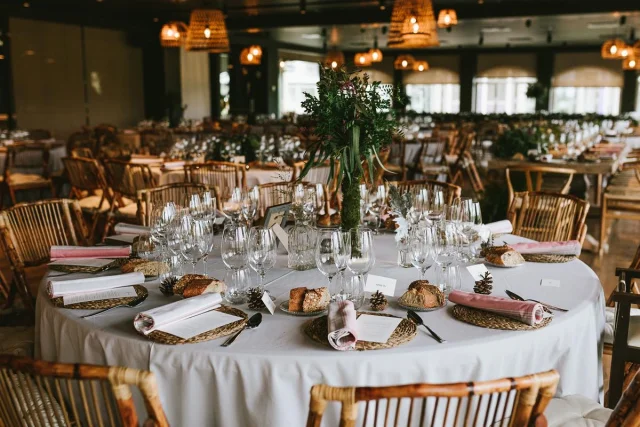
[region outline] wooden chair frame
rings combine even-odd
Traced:
[[[8,258],[13,272],[13,281],[10,287],[7,305],[11,305],[17,291],[28,310],[34,311],[33,298],[29,290],[29,285],[26,274],[26,268],[38,266],[48,263],[51,245],[78,245],[82,246],[88,244],[88,232],[83,217],[81,208],[77,200],[62,199],[19,204],[0,213],[0,241],[5,254]]]
[[[147,413],[147,419],[143,421],[143,426],[168,427],[168,422],[160,401],[155,377],[152,372],[129,368],[76,364],[53,363],[8,355],[0,355],[0,420],[0,424],[17,426],[22,425],[47,426],[55,423],[59,425],[83,425],[83,421],[89,420],[89,425],[123,425],[129,427],[140,426],[139,420],[132,396],[131,386],[138,388],[141,392]],[[115,406],[112,408],[108,398],[113,398]],[[17,389],[24,401],[19,400]],[[42,404],[40,409],[37,404],[38,399]],[[72,385],[77,382],[76,391]],[[103,400],[100,405],[99,399],[101,395]],[[116,423],[116,418],[120,418],[120,423]]]
[[[202,184],[186,183],[174,183],[154,188],[139,190],[137,195],[138,213],[138,219],[141,224],[148,227],[150,224],[152,211],[154,203],[158,204],[158,199],[160,199],[160,204],[164,204],[170,201],[182,202],[178,198],[184,198],[184,195],[199,194],[208,190],[207,186]],[[217,208],[221,208],[215,189],[212,190],[217,201]]]
[[[437,187],[443,191],[445,204],[450,205],[453,203],[454,199],[461,196],[461,187],[457,185],[439,181],[431,180],[416,180],[412,181],[389,181],[388,185],[395,185],[401,193],[409,191],[414,187],[421,188],[427,188],[430,190]]]
[[[319,427],[328,402],[335,401],[342,403],[339,427],[356,427],[359,402],[366,402],[363,426],[367,426],[367,419],[370,405],[374,405],[375,416],[374,425],[379,426],[377,400],[387,400],[383,426],[393,419],[397,427],[399,412],[396,407],[395,418],[390,414],[391,400],[396,398],[399,406],[402,398],[410,398],[409,417],[408,427],[413,414],[417,414],[418,408],[413,406],[415,398],[422,398],[422,408],[419,425],[426,425],[425,421],[427,398],[436,398],[435,409],[428,414],[432,416],[440,405],[447,405],[445,419],[442,425],[447,425],[449,418],[451,398],[458,398],[453,425],[477,425],[479,412],[475,412],[472,423],[470,409],[473,405],[469,401],[464,415],[460,414],[461,400],[465,398],[471,399],[478,395],[478,407],[485,402],[485,397],[489,394],[489,406],[493,400],[495,392],[499,395],[492,424],[487,418],[487,412],[479,425],[496,425],[497,408],[503,403],[503,417],[507,410],[511,400],[513,402],[508,426],[532,426],[537,423],[546,422],[543,414],[546,407],[555,394],[559,378],[557,371],[553,370],[546,372],[514,378],[507,378],[489,381],[442,384],[416,384],[382,387],[333,387],[326,385],[314,385],[311,390],[311,398],[306,427]],[[516,395],[512,400],[508,397],[502,403],[502,393],[509,393],[513,391]],[[459,424],[463,419],[465,424]]]
[[[222,196],[234,189],[222,188],[218,185],[203,181],[196,177],[199,175],[196,172],[201,169],[224,172],[233,170],[235,172],[234,185],[235,187],[246,188],[246,169],[244,164],[228,162],[210,161],[211,162],[190,164],[184,166],[185,176],[185,182],[199,184],[203,184],[210,188],[216,187],[215,190],[218,195]]]
[[[505,171],[509,197],[509,204],[513,201],[514,195],[514,191],[511,176],[511,172],[519,172],[524,173],[526,185],[526,191],[542,191],[543,179],[544,174],[568,175],[567,180],[559,192],[562,194],[568,194],[575,171],[573,169],[563,168],[556,168],[547,166],[531,165],[523,165],[507,168]],[[535,186],[532,178],[532,174],[535,174]]]
[[[49,173],[50,144],[32,143],[25,144],[19,143],[12,146],[6,147],[6,154],[4,172],[4,187],[8,190],[12,204],[15,205],[18,203],[16,196],[16,192],[21,191],[49,189],[51,191],[52,199],[56,197],[55,187]],[[17,154],[26,152],[40,152],[42,156],[42,163],[38,166],[24,166],[25,168],[34,169],[42,168],[42,173],[34,173],[34,175],[39,175],[44,179],[41,181],[15,182],[11,178],[12,173],[11,171],[15,164]],[[4,194],[0,191],[0,208],[3,204]]]

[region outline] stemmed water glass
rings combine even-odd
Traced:
[[[336,282],[334,288],[338,290],[338,293],[343,291],[346,286],[346,281],[344,273],[347,268],[348,261],[351,256],[351,234],[349,231],[335,230],[331,237],[332,248],[334,256],[334,261],[338,271],[338,276],[335,280]]]
[[[339,271],[338,265],[333,248],[333,235],[337,231],[333,230],[324,229],[319,231],[316,244],[315,257],[316,265],[318,269],[327,279],[329,292],[332,297],[338,292],[333,283],[333,278]]]
[[[365,218],[368,211],[370,207],[369,205],[370,201],[369,192],[367,185],[366,183],[360,184],[360,226],[364,225]]]
[[[447,279],[453,276],[453,278],[458,277],[459,281],[459,275],[455,264],[457,260],[457,234],[453,223],[443,219],[434,226],[432,235],[434,244],[433,248],[436,262],[440,268],[437,275],[439,285],[446,296],[455,288],[457,282]],[[453,268],[453,273],[450,272]]]
[[[276,245],[274,233],[271,229],[260,227],[252,227],[249,232],[249,266],[258,274],[259,280],[258,288],[262,291],[264,287],[264,279],[266,272],[274,266],[276,261]]]
[[[225,294],[225,298],[231,303],[238,304],[246,301],[245,286],[246,282],[241,279],[240,272],[246,268],[249,261],[248,258],[248,233],[245,225],[231,223],[226,225],[222,233],[221,248],[221,253],[222,259],[226,267],[232,270],[232,280],[233,284],[229,286]]]
[[[183,255],[187,261],[191,262],[192,266],[192,273],[196,274],[196,265],[205,255],[209,246],[209,235],[204,221],[200,221],[189,215],[185,215],[182,219],[180,229],[183,233],[183,240],[182,249]]]
[[[430,201],[428,214],[427,216],[429,221],[433,222],[437,222],[443,217],[445,209],[444,194],[442,190],[433,190]]]
[[[355,307],[358,308],[364,303],[364,275],[368,273],[375,264],[375,256],[373,246],[373,233],[370,229],[364,228],[358,228],[350,231],[352,235],[351,244],[351,255],[347,261],[347,266],[350,271],[357,276],[354,280],[350,280],[346,289],[348,299],[353,302]]]
[[[241,189],[236,187],[228,194],[224,203],[222,207],[223,212],[226,217],[230,218],[232,223],[237,224],[239,223],[242,216],[243,195]]]
[[[212,220],[206,219],[198,220],[199,223],[201,223],[204,230],[203,242],[204,246],[204,253],[202,257],[203,263],[203,274],[207,277],[207,263],[209,255],[212,253],[215,247],[215,235],[214,224]]]
[[[420,274],[420,280],[424,280],[426,272],[433,264],[435,261],[435,257],[433,247],[433,227],[427,227],[413,232],[409,247],[412,265],[417,268]]]
[[[369,195],[369,211],[374,215],[375,219],[375,224],[374,233],[377,234],[380,227],[381,217],[384,212],[386,205],[387,193],[385,185],[378,185]]]
[[[429,203],[429,193],[427,189],[420,189],[420,191],[412,195],[412,206],[408,213],[408,218],[407,218],[412,226],[416,225],[424,218],[428,211]]]
[[[246,221],[248,226],[251,227],[252,224],[258,209],[259,199],[259,190],[257,186],[254,186],[249,192],[243,193],[242,198],[242,218]]]

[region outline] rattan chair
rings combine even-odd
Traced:
[[[260,216],[264,216],[266,209],[272,206],[291,202],[293,197],[293,183],[289,182],[284,182],[282,183],[270,183],[258,185],[259,197],[259,212]]]
[[[216,193],[222,196],[229,196],[235,187],[244,188],[246,187],[246,170],[244,164],[240,164],[228,162],[215,162],[210,162],[185,165],[185,182],[205,185],[209,188],[215,188]]]
[[[450,205],[453,203],[454,199],[461,196],[461,187],[444,182],[432,180],[418,180],[414,181],[391,181],[387,184],[396,186],[401,193],[409,192],[416,195],[421,189],[426,189],[430,192],[437,190],[443,191],[444,201],[445,204]]]
[[[138,219],[141,224],[145,226],[150,225],[152,211],[154,206],[162,206],[171,201],[181,204],[184,202],[186,196],[194,194],[200,194],[208,190],[207,186],[202,184],[184,183],[174,183],[150,189],[145,189],[138,191],[137,201],[138,207]],[[213,196],[217,198],[214,190]]]
[[[588,202],[573,196],[554,193],[538,192],[516,192],[508,210],[507,217],[513,225],[513,234],[539,241],[558,241],[577,240],[583,242],[587,233],[586,218],[590,206]]]
[[[141,425],[148,426],[165,427],[169,425],[159,398],[157,384],[153,373],[130,368],[90,365],[53,363],[0,354],[0,424],[10,426],[121,426],[133,427]],[[147,413],[146,418],[140,423],[133,399],[135,388],[140,391]]]
[[[0,241],[5,254],[9,259],[14,276],[11,288],[9,305],[17,291],[28,309],[33,310],[33,301],[27,277],[27,268],[41,266],[49,262],[51,245],[61,245],[82,246],[88,244],[88,233],[78,200],[58,199],[16,205],[0,213]]]
[[[55,197],[55,188],[52,180],[50,176],[49,165],[49,155],[50,145],[38,143],[25,143],[7,147],[4,172],[4,188],[8,189],[10,195],[11,201],[14,205],[18,203],[16,193],[22,191],[41,190],[49,190],[51,193],[51,197]],[[2,193],[0,199],[5,198]]]
[[[443,384],[416,384],[382,387],[333,387],[326,385],[314,385],[311,390],[311,398],[306,427],[317,427],[321,425],[324,412],[329,402],[336,401],[342,404],[339,423],[340,427],[401,425],[412,426],[474,426],[478,425],[485,426],[505,425],[514,426],[544,425],[544,418],[543,411],[554,395],[560,376],[554,369],[546,372],[514,378],[507,378],[490,381]],[[325,425],[338,425],[332,422]]]
[[[547,166],[531,165],[508,167],[505,171],[507,183],[509,199],[509,203],[513,202],[514,192],[512,173],[523,174],[525,181],[525,188],[520,189],[520,191],[539,191],[556,192],[562,194],[568,194],[575,170],[564,168],[556,168]],[[545,185],[545,177],[548,178]]]
[[[77,147],[72,149],[70,153],[71,157],[76,158],[87,158],[91,159],[95,158],[93,153],[91,149],[88,147]]]
[[[137,206],[134,202],[137,198],[138,191],[156,187],[156,181],[149,166],[145,164],[139,164],[116,160],[105,160],[105,165],[107,181],[109,186],[114,192],[114,201],[109,212],[126,217],[128,219],[137,218]]]
[[[447,143],[446,137],[431,137],[423,139],[423,145],[420,157],[418,169],[423,179],[442,180],[443,176],[448,181],[450,177],[450,169],[446,163],[446,159],[444,154]]]

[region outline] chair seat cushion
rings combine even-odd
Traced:
[[[605,408],[598,403],[580,395],[572,395],[564,397],[552,399],[546,409],[544,414],[547,419],[548,427],[604,427],[612,412],[612,410]]]
[[[15,173],[11,173],[9,177],[9,183],[13,185],[23,185],[27,184],[32,185],[49,185],[50,181],[49,179],[37,174]]]
[[[131,203],[124,206],[122,207],[117,210],[117,214],[123,216],[137,218],[137,214],[138,208],[137,203]],[[143,207],[144,209],[144,204]]]
[[[84,210],[94,212],[97,210],[102,213],[108,211],[110,207],[109,203],[106,199],[102,200],[102,196],[96,195],[85,197],[79,200],[80,207]],[[99,207],[101,200],[103,201],[100,207]]]
[[[629,329],[628,342],[629,346],[640,347],[640,309],[636,308],[631,308],[630,316],[631,314]],[[615,317],[615,307],[606,307],[605,316],[605,321],[606,319],[604,342],[607,344],[613,344],[614,327]]]

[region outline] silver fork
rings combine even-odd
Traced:
[[[138,298],[126,304],[122,304],[95,312],[84,316],[81,316],[81,318],[86,318],[94,316],[116,308],[125,307],[131,308],[135,307],[144,301],[144,298]]]

